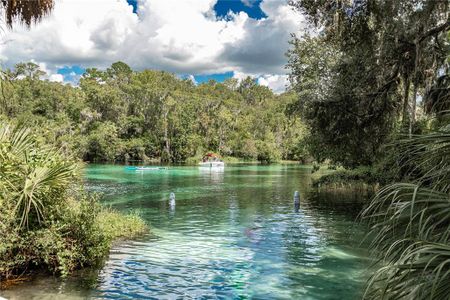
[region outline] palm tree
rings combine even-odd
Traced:
[[[0,3],[5,12],[5,18],[6,24],[11,28],[15,19],[22,23],[28,25],[26,26],[31,26],[31,23],[39,21],[43,16],[49,13],[52,9],[54,4],[54,0],[1,0]]]
[[[55,203],[63,195],[74,176],[76,169],[76,164],[71,160],[64,159],[58,150],[37,144],[34,140],[28,129],[0,124],[0,174],[2,183],[0,185],[0,196],[5,204],[12,208],[17,219],[17,223],[19,227],[29,227],[30,224],[37,225],[41,224],[45,218],[49,207],[53,207]]]
[[[366,289],[365,298],[370,299],[447,299],[450,295],[450,140],[450,128],[448,124],[433,132],[400,141],[398,146],[406,165],[412,165],[410,172],[416,179],[409,183],[396,183],[383,188],[376,196],[362,215],[371,225],[370,233],[373,237],[372,247],[380,259],[380,267],[371,278]]]

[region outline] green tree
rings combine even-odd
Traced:
[[[114,161],[119,158],[122,152],[121,145],[118,138],[117,127],[113,123],[109,122],[105,122],[103,123],[99,123],[97,128],[91,131],[88,137],[87,143],[87,147],[86,151],[84,155],[84,159],[88,161]]]
[[[305,135],[300,117],[286,113],[293,100],[292,94],[276,95],[266,87],[258,86],[253,78],[249,78],[241,82],[232,78],[223,83],[212,81],[196,86],[167,72],[148,70],[136,72],[123,62],[117,62],[105,70],[88,68],[81,78],[79,87],[44,80],[38,66],[32,63],[22,63],[4,73],[10,79],[3,81],[1,115],[6,119],[16,123],[35,127],[43,141],[57,145],[67,154],[72,154],[89,161],[106,161],[156,158],[168,162],[179,162],[195,156],[201,156],[206,151],[214,151],[223,155],[240,157],[246,159],[257,159],[259,154],[261,160],[274,161],[271,157],[287,159],[299,157],[294,149],[301,149],[301,136]]]
[[[299,94],[299,109],[311,127],[313,150],[319,150],[318,145],[326,145],[325,152],[317,151],[319,160],[330,158],[335,162],[351,167],[361,164],[373,164],[381,147],[396,127],[397,122],[402,119],[410,135],[415,131],[416,105],[420,91],[428,87],[446,64],[446,54],[449,50],[445,32],[450,26],[447,13],[448,3],[439,1],[351,1],[291,1],[292,5],[302,11],[321,32],[313,38],[294,37],[293,48],[289,53],[289,66],[292,71],[291,80]],[[360,145],[351,144],[356,140]]]

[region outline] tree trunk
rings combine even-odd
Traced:
[[[409,78],[407,74],[405,74],[403,78],[403,89],[404,87],[403,94],[403,104],[402,119],[402,123],[404,127],[408,126],[410,117],[409,100],[409,92],[410,82]]]
[[[416,119],[416,111],[417,93],[419,81],[418,74],[418,70],[420,55],[420,40],[416,39],[415,42],[415,58],[414,67],[413,88],[413,96],[411,105],[411,109],[409,127],[409,135],[410,139],[412,137],[413,129]]]
[[[220,154],[223,146],[223,129],[221,125],[219,128],[219,147],[218,151]]]
[[[416,119],[416,112],[417,94],[417,84],[414,84],[413,98],[412,101],[411,106],[411,110],[409,126],[409,135],[410,139],[412,137],[413,129]]]
[[[160,96],[160,101],[162,108],[163,128],[163,138],[164,146],[163,151],[166,155],[162,155],[161,160],[164,162],[170,162],[171,157],[170,152],[170,142],[168,134],[168,116],[170,108],[166,105],[165,100],[169,94],[170,93],[165,93],[161,98]]]
[[[168,110],[164,112],[164,134],[164,151],[166,154],[164,159],[163,160],[167,162],[171,161],[170,160],[170,143],[168,135],[168,119],[167,121],[168,114]]]

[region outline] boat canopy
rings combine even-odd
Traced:
[[[213,152],[210,152],[206,153],[204,157],[207,158],[220,158],[222,157],[218,154]]]

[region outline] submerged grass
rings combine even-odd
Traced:
[[[97,220],[100,231],[112,241],[124,239],[130,239],[135,238],[148,232],[148,226],[145,222],[141,217],[138,212],[134,211],[128,214],[124,214],[110,208],[105,208],[97,215]]]

